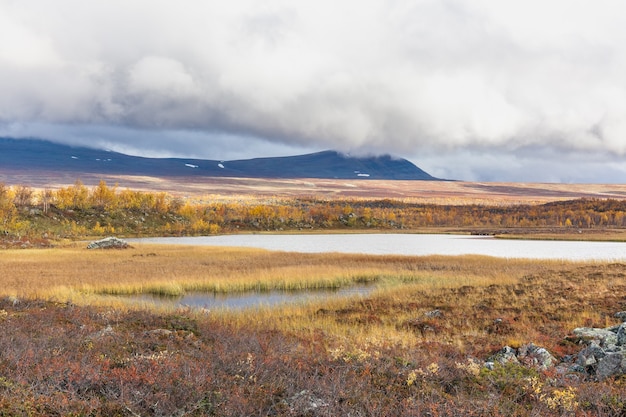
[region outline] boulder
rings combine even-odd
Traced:
[[[618,328],[616,333],[617,339],[617,346],[622,346],[626,345],[626,323],[622,323]]]
[[[545,370],[557,364],[558,360],[545,348],[537,346],[532,343],[520,347],[517,352],[517,359],[523,364],[541,370]]]
[[[87,249],[125,249],[131,246],[124,240],[114,237],[108,237],[103,239],[91,242],[87,245]]]
[[[581,366],[585,369],[594,369],[597,365],[597,363],[603,359],[606,355],[605,351],[601,347],[596,344],[592,343],[578,353],[577,357],[576,364]]]
[[[599,346],[604,347],[614,346],[617,345],[618,338],[616,333],[609,329],[582,327],[573,330],[573,334],[578,337],[585,340],[590,341],[595,341]]]
[[[603,380],[610,377],[620,375],[626,373],[626,352],[621,351],[619,352],[611,353],[605,356],[602,360],[598,362],[596,369],[596,376],[598,380]]]
[[[604,380],[610,377],[626,374],[626,321],[621,324],[602,329],[603,328],[588,328],[586,327],[574,329],[573,333],[585,347],[579,352],[576,361],[576,365],[584,369],[584,372],[591,376],[595,376],[598,380]],[[614,316],[623,320],[626,312],[619,312]]]
[[[503,364],[514,363],[535,368],[542,371],[556,366],[557,372],[572,374],[576,373],[602,381],[608,378],[626,374],[626,321],[619,324],[605,328],[580,327],[573,330],[574,337],[568,335],[567,340],[578,344],[582,347],[578,354],[565,356],[561,363],[544,348],[535,345],[531,343],[524,345],[517,349],[506,346],[487,360],[484,366],[492,370],[496,363]],[[618,319],[626,320],[626,311],[615,314]]]
[[[504,346],[503,348],[494,355],[487,359],[486,366],[491,369],[497,363],[502,365],[506,365],[508,363],[515,363],[515,364],[519,363],[516,350],[508,346]]]
[[[499,352],[487,359],[485,366],[492,369],[496,362],[503,365],[509,363],[519,364],[523,365],[541,370],[545,370],[556,365],[558,361],[548,350],[530,343],[522,346],[517,349],[512,348],[508,346],[503,347]]]

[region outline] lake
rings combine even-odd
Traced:
[[[145,243],[193,245],[200,246],[245,247],[305,253],[316,253],[335,252],[380,255],[409,255],[413,256],[434,255],[464,255],[471,254],[507,258],[518,258],[587,261],[626,261],[626,242],[547,241],[533,240],[509,240],[483,236],[429,234],[304,234],[300,235],[284,234],[241,234],[233,235],[191,237],[172,237],[129,239],[129,242]],[[353,286],[334,291],[313,291],[287,292],[283,291],[255,292],[240,294],[218,294],[192,293],[176,298],[163,298],[146,295],[133,297],[134,301],[210,309],[217,308],[225,308],[237,310],[253,307],[308,301],[316,298],[341,297],[352,295],[368,295],[376,286]]]
[[[276,251],[287,251],[305,253],[314,253],[335,252],[380,255],[409,255],[413,256],[434,255],[466,255],[470,254],[509,258],[545,259],[583,261],[626,261],[626,242],[551,241],[531,240],[516,240],[500,239],[489,236],[430,234],[270,234],[240,234],[236,235],[202,236],[198,237],[170,237],[129,239],[130,242],[211,246],[243,247],[258,248]]]

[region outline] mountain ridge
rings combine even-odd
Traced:
[[[210,177],[273,178],[364,179],[397,180],[438,180],[404,158],[394,158],[388,155],[369,157],[353,157],[331,150],[301,155],[277,157],[266,157],[225,161],[221,160],[186,158],[153,158],[129,155],[112,151],[86,147],[61,144],[41,139],[26,139],[0,138],[0,170],[31,170],[51,172],[68,172],[98,174],[142,175],[160,177],[202,176]]]

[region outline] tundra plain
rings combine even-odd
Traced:
[[[148,416],[218,415],[303,416],[349,415],[512,416],[617,416],[626,414],[626,386],[622,375],[600,380],[594,376],[592,364],[583,373],[571,369],[586,342],[571,335],[575,327],[606,327],[621,322],[613,314],[626,309],[626,265],[620,263],[544,261],[469,256],[455,257],[413,257],[331,254],[299,254],[235,248],[172,247],[163,245],[138,245],[127,250],[88,251],[84,240],[107,232],[105,211],[72,208],[52,210],[59,223],[45,223],[31,211],[39,209],[36,197],[28,207],[16,207],[15,226],[48,227],[47,247],[0,250],[0,326],[0,410],[3,415]],[[358,202],[385,201],[384,210],[404,210],[407,224],[423,217],[405,214],[409,203],[472,207],[464,225],[435,226],[439,231],[495,230],[484,217],[503,208],[522,206],[533,209],[547,203],[564,203],[578,221],[568,225],[565,217],[548,226],[515,224],[516,236],[540,235],[584,239],[620,238],[623,228],[614,221],[621,218],[626,185],[476,184],[449,182],[359,182],[352,186],[342,182],[221,180],[219,185],[135,179],[137,188],[147,193],[163,193],[177,201],[176,208],[245,201],[249,208],[311,199],[339,208],[329,216],[347,216],[327,224],[324,231],[357,232],[368,223],[348,220],[364,217]],[[167,296],[189,291],[226,292],[333,288],[367,282],[378,288],[369,295],[236,312],[195,309],[155,309],[125,302],[124,295],[146,293]],[[504,346],[516,348],[532,343],[548,350],[562,365],[543,368],[529,363],[483,364]],[[35,192],[73,187],[72,182],[54,185],[27,183]],[[76,234],[61,237],[66,218],[59,217],[67,210]],[[398,223],[397,214],[392,222],[375,226],[382,232]],[[131,235],[149,233],[147,221]],[[89,193],[95,194],[98,185],[85,181]],[[540,213],[523,209],[529,220]],[[126,231],[123,226],[110,224],[117,231]],[[155,217],[143,208],[144,218]]]

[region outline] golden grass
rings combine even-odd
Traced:
[[[414,346],[418,341],[433,340],[464,350],[469,343],[484,343],[486,350],[497,346],[546,341],[548,334],[564,334],[573,328],[588,325],[603,327],[613,324],[612,313],[624,308],[621,296],[626,290],[626,265],[597,262],[581,263],[467,256],[452,257],[436,256],[419,257],[336,254],[301,254],[237,248],[139,245],[133,249],[117,251],[90,251],[76,246],[44,250],[12,250],[0,252],[0,296],[47,299],[78,304],[107,305],[116,309],[153,308],[150,303],[130,304],[118,295],[147,293],[177,295],[188,291],[235,292],[254,290],[335,288],[364,282],[375,283],[377,290],[366,296],[320,300],[295,305],[261,308],[242,314],[229,311],[210,311],[210,318],[236,326],[272,329],[295,334],[306,340],[315,340],[316,331],[324,334],[328,349],[347,355],[373,354],[389,346]],[[440,309],[445,317],[439,319],[429,319],[425,312]],[[502,319],[503,326],[494,326],[495,319]],[[202,311],[188,311],[199,316],[207,313]]]
[[[531,342],[548,347],[555,352],[569,353],[560,349],[577,349],[559,346],[559,341],[577,326],[607,327],[616,323],[613,313],[624,308],[622,295],[626,289],[626,265],[599,263],[538,262],[520,260],[508,261],[486,258],[462,257],[427,259],[422,265],[435,270],[446,265],[452,269],[461,268],[459,275],[443,269],[422,280],[417,278],[412,282],[400,285],[383,286],[368,296],[349,299],[336,299],[302,305],[258,310],[252,315],[221,312],[225,322],[264,329],[271,328],[300,335],[304,340],[315,340],[315,333],[325,334],[329,352],[335,350],[343,355],[375,355],[382,350],[392,347],[406,348],[420,344],[434,343],[450,346],[461,352],[483,350],[487,353],[506,345],[517,346]],[[427,312],[440,309],[442,318],[429,318]]]
[[[504,283],[517,278],[509,273],[513,268],[518,274],[546,266],[549,262],[536,263],[481,257],[448,258],[434,256],[428,257],[380,256],[337,254],[299,254],[251,249],[149,245],[140,245],[133,249],[121,251],[92,251],[75,247],[58,248],[33,251],[11,250],[0,252],[0,269],[2,273],[0,295],[30,298],[72,298],[72,294],[100,294],[121,295],[146,293],[164,295],[179,295],[189,291],[206,292],[229,292],[337,288],[356,283],[375,282],[385,286],[412,283],[429,288],[469,285],[488,285],[494,282]]]

